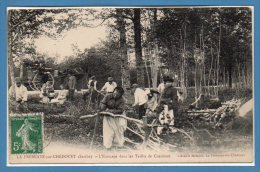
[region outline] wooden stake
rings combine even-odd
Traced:
[[[95,124],[92,138],[90,145],[90,150],[92,148],[96,135],[97,128],[99,119],[99,115],[98,113],[95,120]]]

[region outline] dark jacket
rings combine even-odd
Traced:
[[[111,94],[107,94],[100,103],[101,103],[101,110],[107,110],[105,109],[113,110],[118,113],[122,113],[124,110],[125,101],[124,100],[122,97],[116,99],[114,98],[112,92]]]
[[[179,105],[178,102],[177,89],[175,87],[171,86],[167,87],[166,87],[163,92],[162,95],[161,99],[161,103],[159,104],[167,104],[170,110],[171,109],[177,110]]]

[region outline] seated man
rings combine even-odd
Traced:
[[[10,102],[9,102],[11,106],[15,106],[17,111],[22,110],[23,110],[26,104],[28,96],[28,92],[26,87],[21,83],[21,78],[17,77],[16,79],[15,77],[15,85],[11,86],[9,89],[9,98]]]
[[[164,105],[164,109],[163,110],[159,115],[159,123],[165,126],[161,126],[157,127],[157,134],[160,135],[164,129],[168,128],[172,133],[174,133],[177,131],[172,127],[174,124],[174,115],[173,110],[169,110],[168,107],[168,105]]]
[[[55,96],[55,94],[53,86],[50,81],[47,81],[46,84],[46,89],[48,97],[50,100],[54,98]]]
[[[67,98],[68,91],[66,90],[65,89],[63,84],[61,84],[60,87],[61,90],[59,92],[57,97],[53,99],[52,99],[50,103],[64,104],[65,100],[66,102],[66,96]]]
[[[42,104],[43,103],[49,103],[51,99],[53,99],[55,96],[54,89],[50,82],[48,81],[42,85],[40,96]]]
[[[124,132],[126,129],[127,125],[127,121],[123,118],[118,117],[104,116],[103,121],[103,144],[105,148],[109,150],[113,146],[113,142],[117,147],[122,147],[124,143]],[[123,98],[122,97],[124,93],[124,89],[120,87],[116,87],[113,93],[109,94],[106,95],[101,102],[100,110],[110,112],[116,114],[122,114],[124,111],[124,107],[125,103]]]
[[[159,134],[160,135],[162,131],[165,127],[168,128],[174,133],[175,131],[171,126],[175,125],[174,124],[174,117],[179,114],[178,113],[179,106],[178,99],[177,90],[174,86],[174,81],[172,78],[169,78],[165,79],[165,88],[162,94],[159,107],[158,109],[159,117],[159,121],[161,125],[165,125],[165,126],[157,128],[157,134]],[[169,126],[170,124],[170,128]]]
[[[49,103],[49,100],[47,91],[46,87],[46,83],[44,83],[41,88],[40,98],[41,98],[40,102],[43,103]]]

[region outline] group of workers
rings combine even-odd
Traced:
[[[164,128],[163,126],[166,124],[172,126],[174,125],[174,117],[178,112],[179,103],[178,94],[182,94],[177,92],[176,86],[173,79],[169,77],[163,77],[163,83],[159,85],[159,89],[146,89],[141,87],[137,84],[133,84],[131,87],[131,91],[134,96],[134,102],[132,106],[136,108],[138,116],[136,118],[142,119],[144,116],[157,118],[162,126],[157,127],[157,133],[161,134]],[[104,116],[103,121],[103,144],[105,148],[109,150],[114,146],[118,148],[123,147],[124,143],[124,132],[127,126],[127,122],[125,118],[119,117],[108,116]],[[121,87],[117,87],[111,80],[102,88],[114,88],[108,92],[100,103],[100,111],[112,112],[110,113],[125,115],[125,102],[123,97],[124,93],[124,89]]]
[[[50,81],[43,82],[40,92],[39,97],[41,98],[40,102],[46,104],[63,104],[67,100],[71,101],[74,100],[74,96],[76,88],[76,85],[77,81],[75,76],[70,73],[68,75],[67,85],[68,89],[65,89],[64,83],[60,85],[60,89],[58,93],[55,93],[55,91],[53,85]],[[24,86],[20,77],[16,77],[15,80],[15,85],[12,85],[9,89],[9,99],[12,101],[8,101],[16,107],[18,111],[22,110],[22,109],[27,103],[26,104],[28,97],[28,91],[26,87]],[[102,88],[101,91],[103,92],[112,93],[115,87],[118,85],[114,82],[112,77],[109,77],[108,80]],[[88,82],[88,86],[89,90],[97,90],[96,86],[97,82],[95,78],[95,76],[90,77],[90,78]]]
[[[42,85],[40,96],[41,100],[40,102],[42,103],[59,104],[64,104],[64,103],[67,99],[67,93],[68,93],[63,84],[60,85],[60,89],[58,93],[59,94],[55,94],[55,92],[52,84],[48,81]]]
[[[146,89],[136,84],[131,85],[131,91],[134,96],[134,102],[132,106],[137,110],[137,114],[139,114],[135,117],[141,119],[145,116],[151,116],[155,114],[160,114],[156,116],[159,120],[162,125],[164,124],[173,125],[174,117],[178,112],[178,92],[174,83],[174,79],[168,77],[164,77],[163,82],[159,85],[157,89]],[[117,114],[125,115],[125,98],[123,98],[125,91],[122,87],[117,86],[116,82],[114,81],[112,77],[109,77],[107,82],[104,85],[99,92],[103,92],[104,96],[100,104],[99,111],[105,111]],[[104,116],[103,121],[103,143],[105,148],[110,149],[114,145],[121,148],[124,144],[124,132],[127,126],[127,122],[124,118],[118,117]],[[61,89],[56,97],[55,95],[53,87],[49,81],[43,84],[40,95],[43,101],[51,103],[56,103],[63,104],[66,99],[73,100],[73,97],[75,89],[76,80],[75,76],[69,74],[68,79],[68,85],[69,91],[65,90],[64,84],[59,85]],[[10,88],[9,93],[9,98],[14,98],[15,102],[19,104],[24,104],[27,100],[27,89],[21,82],[21,78],[16,78],[15,80],[16,84]],[[88,84],[89,92],[94,91],[98,91],[96,86],[97,82],[95,75],[89,78]],[[158,134],[160,134],[163,128],[157,127]]]

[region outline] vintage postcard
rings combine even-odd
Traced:
[[[118,7],[38,8],[7,8],[8,24],[8,100],[7,129],[8,165],[55,164],[163,164],[190,163],[254,163],[254,146],[253,47],[253,24],[254,12],[251,6],[226,7],[222,6],[187,6],[183,7],[148,7],[122,8]]]

